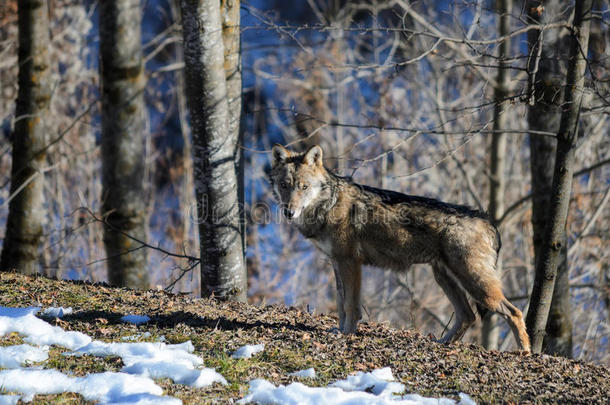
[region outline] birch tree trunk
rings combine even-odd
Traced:
[[[50,60],[48,50],[50,41],[49,30],[48,2],[39,0],[19,0],[18,5],[19,48],[18,53],[19,70],[18,79],[19,90],[17,99],[15,125],[12,143],[12,160],[10,198],[8,218],[0,265],[0,270],[14,270],[27,274],[38,273],[39,242],[42,235],[42,226],[45,215],[43,207],[43,169],[46,158],[45,150],[47,141],[45,121],[52,92],[52,84],[50,78]]]
[[[242,120],[242,88],[241,55],[240,16],[240,0],[221,0],[221,14],[224,50],[224,65],[227,84],[228,120],[228,129],[230,136],[237,139],[234,155],[237,174],[240,227],[240,234],[242,246],[242,252],[245,256],[246,244],[246,236],[244,168],[244,160]],[[244,283],[244,289],[248,288]]]
[[[212,295],[221,299],[246,300],[246,274],[242,241],[238,195],[238,182],[235,163],[238,138],[238,132],[231,132],[229,105],[225,67],[225,55],[221,19],[220,4],[219,0],[181,0],[184,43],[187,103],[190,111],[193,140],[195,185],[199,219],[202,292],[203,297]]]
[[[574,17],[574,32],[571,39],[567,74],[562,107],[562,113],[559,130],[557,134],[557,146],[554,169],[552,190],[550,195],[549,220],[546,226],[539,257],[537,258],[535,279],[526,320],[527,329],[532,341],[532,352],[541,352],[560,258],[561,249],[565,247],[565,230],[570,198],[575,155],[578,124],[586,67],[586,51],[588,47],[592,0],[576,1]]]
[[[141,241],[146,241],[146,208],[144,192],[144,128],[145,122],[143,92],[145,81],[142,64],[141,35],[141,13],[139,0],[105,0],[100,3],[100,34],[102,97],[102,151],[103,175],[102,208],[105,219],[104,240],[108,262],[108,277],[111,284],[135,288],[148,288],[149,284],[146,249],[129,235]]]
[[[490,190],[489,213],[492,223],[496,226],[504,211],[505,185],[505,159],[507,140],[507,135],[504,131],[507,126],[507,117],[506,110],[509,105],[507,98],[508,92],[509,70],[506,62],[510,49],[510,39],[499,44],[499,67],[496,81],[497,85],[494,90],[494,130],[491,141],[490,160]],[[488,314],[482,321],[482,345],[487,349],[494,350],[498,348],[499,331],[492,315]],[[510,14],[512,10],[512,0],[498,0],[496,10],[498,17],[498,36],[506,36],[510,30]],[[501,274],[502,268],[502,260],[499,255],[496,265],[496,271]]]
[[[528,108],[528,123],[531,130],[558,132],[561,118],[561,104],[563,100],[562,82],[565,78],[566,66],[565,62],[568,58],[568,44],[569,38],[567,30],[554,29],[545,31],[541,38],[539,31],[529,31],[528,38],[530,55],[537,55],[540,45],[540,58],[533,88],[535,103]],[[552,137],[529,135],[532,196],[532,213],[533,239],[535,259],[540,258],[545,229],[548,220],[550,197],[552,186],[557,139]],[[564,231],[563,240],[563,247],[560,252],[555,285],[544,341],[544,352],[572,357],[572,337],[571,304],[569,286],[569,273],[567,263],[566,235]],[[559,0],[545,1],[545,10],[541,15],[536,11],[541,1],[530,2],[528,7],[530,23],[543,23],[553,19],[564,7]],[[535,59],[531,59],[530,72],[534,69]]]

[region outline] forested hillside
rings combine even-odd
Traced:
[[[545,355],[525,355],[515,352],[486,351],[476,345],[460,344],[447,346],[436,343],[430,337],[411,331],[393,329],[384,324],[370,323],[362,325],[357,335],[343,336],[328,331],[337,323],[334,317],[309,313],[301,309],[281,305],[255,306],[170,294],[160,291],[140,291],[83,282],[70,282],[5,273],[0,276],[0,305],[4,307],[55,307],[72,308],[72,312],[57,317],[40,313],[41,318],[68,331],[79,331],[100,342],[161,342],[165,344],[193,343],[195,355],[203,360],[203,366],[212,368],[226,379],[227,384],[215,383],[205,388],[188,386],[188,378],[181,385],[167,378],[155,378],[165,395],[179,398],[186,404],[209,403],[227,403],[247,396],[250,381],[260,377],[276,385],[299,381],[309,386],[322,387],[355,373],[390,367],[396,382],[404,384],[407,393],[436,398],[443,397],[459,400],[458,394],[465,393],[478,403],[546,403],[605,404],[610,394],[610,370],[583,362]],[[53,346],[48,350],[48,360],[34,363],[46,369],[54,368],[75,377],[107,371],[120,371],[128,361],[116,354],[105,357],[90,355],[75,357],[61,355],[70,351],[63,347]],[[233,359],[232,353],[246,344],[264,344],[264,350],[248,359]],[[36,396],[34,404],[63,399],[72,403],[82,401],[74,394]],[[22,342],[23,334],[11,333],[1,336],[0,345],[4,347]],[[316,378],[297,378],[289,373],[314,367]],[[135,325],[122,319],[126,315],[148,316],[149,320],[127,319],[141,324]],[[0,315],[1,332],[6,331],[4,310]],[[175,370],[170,378],[178,379]],[[372,382],[367,392],[374,391]]]
[[[610,365],[610,113],[610,8],[607,0],[448,0],[426,1],[398,0],[230,0],[1,0],[0,13],[0,270],[187,294],[190,298],[211,296],[254,304],[285,304],[329,314],[336,313],[336,288],[331,261],[285,220],[269,183],[270,153],[275,142],[301,153],[314,144],[322,146],[326,168],[357,183],[467,206],[488,213],[503,242],[496,265],[507,298],[525,314],[534,351]],[[439,336],[457,317],[427,265],[421,263],[398,273],[366,267],[362,279],[363,320]],[[512,351],[516,345],[504,321],[492,315],[467,332],[463,341],[499,351]],[[507,378],[505,390],[509,394],[520,379]],[[336,342],[351,342],[352,337],[338,337]],[[23,297],[35,294],[24,285]]]

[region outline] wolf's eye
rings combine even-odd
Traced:
[[[281,182],[280,185],[281,188],[286,188],[287,186],[286,182]]]
[[[303,184],[302,187],[303,190],[305,190],[309,187],[308,186],[307,184]]]

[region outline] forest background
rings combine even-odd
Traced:
[[[569,59],[567,43],[574,11],[572,2],[548,1],[535,7],[524,1],[365,1],[315,0],[303,1],[260,0],[241,3],[242,144],[244,173],[248,301],[254,304],[283,302],[321,312],[333,311],[335,288],[330,263],[280,217],[266,177],[271,146],[277,142],[302,150],[315,143],[324,147],[327,167],[358,182],[462,204],[489,211],[503,238],[500,271],[510,300],[525,310],[534,281],[535,256],[545,222],[543,204],[548,203],[555,137],[558,130]],[[44,125],[54,142],[48,145],[43,172],[43,230],[36,270],[51,277],[108,281],[102,221],[102,109],[100,101],[100,3],[96,1],[50,0],[49,9],[50,100]],[[141,43],[144,63],[143,200],[146,207],[146,269],[149,287],[199,295],[200,277],[195,260],[199,255],[197,205],[195,201],[191,133],[187,106],[179,2],[172,0],[141,1]],[[609,104],[610,7],[606,1],[594,1],[584,91],[580,111],[574,175],[563,259],[563,282],[557,281],[563,304],[556,306],[557,335],[566,355],[606,364],[610,361],[610,270],[608,264],[608,200],[610,195],[608,118]],[[416,266],[402,274],[366,269],[363,292],[365,318],[440,336],[452,317],[451,308],[426,266]],[[4,241],[11,191],[12,140],[18,84],[17,1],[4,1],[0,7],[0,241]],[[491,348],[508,349],[514,344],[503,323],[491,319],[470,332],[466,338]]]

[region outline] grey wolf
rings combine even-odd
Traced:
[[[361,265],[370,265],[404,272],[414,263],[428,263],[432,265],[434,277],[455,308],[455,323],[440,341],[446,343],[460,340],[476,318],[468,296],[479,309],[496,312],[507,321],[521,350],[530,352],[530,344],[521,311],[506,299],[495,267],[500,246],[499,233],[483,214],[463,206],[445,203],[437,200],[357,184],[346,178],[340,177],[323,167],[323,150],[315,144],[304,153],[296,153],[276,144],[272,150],[272,164],[270,180],[274,194],[281,204],[283,213],[297,229],[332,261],[336,278],[339,330],[344,333],[354,333],[361,316]]]

